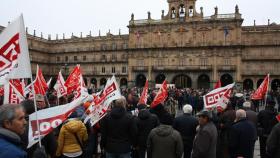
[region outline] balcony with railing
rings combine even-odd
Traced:
[[[159,24],[169,23],[180,22],[180,19],[179,18],[176,18],[172,19],[146,19],[132,20],[128,23],[131,25],[138,25],[153,24],[157,24],[161,23]],[[204,20],[219,19],[223,20],[226,19],[233,19],[237,18],[237,15],[239,14],[232,13],[230,14],[219,14],[215,16],[215,15],[203,17],[202,19]]]
[[[273,75],[278,75],[279,77],[280,73],[280,69],[279,68],[275,68],[259,69],[253,69],[243,68],[242,71],[242,75],[263,75],[263,76],[268,74]]]
[[[148,66],[133,66],[132,69],[132,71],[139,72],[143,72],[148,71]]]
[[[153,66],[152,69],[154,71],[208,71],[212,70],[212,66],[210,65],[189,65],[183,66],[173,65],[169,65],[167,66]]]
[[[218,71],[235,71],[236,69],[236,65],[218,65],[217,67]]]

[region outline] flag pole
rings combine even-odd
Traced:
[[[38,113],[36,102],[36,96],[34,86],[32,74],[32,69],[31,71],[31,75],[30,79],[31,79],[32,92],[34,97],[33,96],[34,105],[35,113],[37,128],[39,139],[39,145],[40,149],[42,147],[41,140],[40,126],[38,125],[40,125],[39,122],[38,118],[38,114],[37,111]],[[38,70],[38,64],[37,66],[37,72]]]

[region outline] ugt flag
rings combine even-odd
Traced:
[[[24,24],[23,20],[23,16],[22,15],[6,27],[0,35],[0,85],[3,85],[8,82],[9,79],[24,78],[30,78],[31,76],[31,68],[29,56],[28,46],[27,41]]]

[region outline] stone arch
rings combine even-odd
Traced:
[[[245,79],[243,82],[243,89],[246,90],[252,90],[254,88],[254,84],[252,79]]]
[[[271,83],[271,88],[274,92],[275,91],[279,88],[280,88],[280,80],[278,79],[273,79]]]
[[[139,87],[143,87],[145,84],[146,80],[146,76],[142,74],[138,74],[136,77],[136,86]]]
[[[202,74],[198,77],[197,82],[197,87],[200,88],[209,89],[210,87],[210,80],[209,76],[205,74]]]
[[[177,88],[191,88],[192,86],[192,82],[191,78],[187,75],[183,74],[178,74],[180,75],[177,75],[173,78],[172,83],[176,85],[174,86]]]
[[[91,86],[92,84],[94,89],[95,88],[97,87],[97,82],[96,78],[92,78],[91,81]]]
[[[120,87],[127,87],[128,83],[127,79],[125,78],[121,78],[120,83]]]
[[[229,74],[223,74],[220,79],[221,81],[221,86],[223,87],[229,84],[233,83],[233,77]]]
[[[163,74],[158,74],[155,79],[156,84],[162,84],[163,82],[166,78],[167,77]]]

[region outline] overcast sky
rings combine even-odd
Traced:
[[[93,35],[98,35],[99,28],[103,36],[110,29],[112,34],[118,34],[118,30],[121,29],[122,34],[127,34],[128,30],[127,27],[131,13],[135,13],[135,19],[147,19],[147,11],[150,11],[153,19],[160,19],[161,15],[161,10],[165,10],[166,14],[168,10],[168,5],[167,0],[2,0],[0,4],[0,25],[6,26],[8,22],[14,19],[22,13],[24,14],[25,26],[29,28],[29,33],[33,33],[33,30],[36,29],[36,33],[39,37],[41,31],[46,39],[47,34],[52,34],[52,38],[55,38],[55,34],[59,34],[60,39],[62,37],[62,33],[66,33],[66,37],[70,36],[72,32],[78,37],[82,31],[84,37],[91,30]],[[253,25],[253,20],[256,19],[257,25],[263,24],[267,24],[267,19],[271,19],[272,22],[280,23],[280,0],[201,0],[197,0],[196,10],[199,12],[201,5],[204,9],[204,16],[211,16],[214,12],[214,7],[218,6],[220,14],[234,13],[235,4],[238,4],[244,21],[243,25]]]

